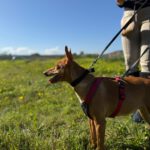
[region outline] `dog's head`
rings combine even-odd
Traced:
[[[43,72],[45,76],[49,76],[51,77],[49,81],[51,83],[55,83],[61,81],[65,81],[69,80],[68,77],[66,77],[69,71],[69,64],[73,61],[73,57],[70,49],[69,51],[67,46],[65,46],[65,48],[66,56],[55,65],[54,67],[50,68],[47,70]]]

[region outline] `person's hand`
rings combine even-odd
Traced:
[[[123,5],[125,1],[126,0],[116,0],[117,4],[119,5]]]

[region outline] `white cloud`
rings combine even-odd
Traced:
[[[19,55],[30,55],[36,52],[36,51],[27,47],[20,47],[16,48],[12,47],[5,47],[0,49],[0,54],[6,54]]]
[[[19,47],[15,48],[10,46],[8,47],[6,47],[0,48],[0,54],[5,54],[10,55],[8,54],[15,55],[30,55],[36,53],[38,53],[42,55],[55,55],[62,54],[65,52],[62,50],[60,50],[58,46],[57,46],[53,48],[47,48],[43,50],[39,51],[40,50],[36,50],[26,47]]]
[[[55,47],[53,48],[48,48],[44,50],[43,54],[46,55],[52,55],[63,54],[65,52],[61,50],[60,51],[59,47]]]

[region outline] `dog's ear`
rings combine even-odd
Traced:
[[[71,48],[69,51],[68,48],[69,47],[65,46],[65,50],[67,58],[68,58],[68,60],[72,61],[73,60],[73,56],[71,52]]]

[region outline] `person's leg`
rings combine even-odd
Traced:
[[[150,46],[150,12],[149,14],[150,10],[150,6],[149,8],[146,8],[142,9],[138,15],[138,20],[140,24],[141,28],[140,30],[141,34],[141,49],[140,53],[142,54],[148,46]],[[148,78],[150,75],[150,50],[149,50],[141,57],[140,62],[141,70],[140,77]],[[133,115],[133,121],[134,121],[138,123],[144,122],[143,121],[143,119],[138,111],[136,111]],[[147,19],[148,17],[149,19]]]
[[[125,35],[122,35],[122,45],[124,56],[126,69],[127,71],[139,57],[140,55],[140,30],[138,25],[135,19],[134,24],[134,26],[133,31],[131,31]],[[127,19],[128,19],[132,16],[134,12],[132,11],[127,11],[127,12],[125,11],[124,15],[121,22],[122,26],[123,26]],[[134,75],[138,70],[138,63],[129,74]],[[137,76],[136,74],[135,76]]]
[[[149,45],[150,47],[150,20],[147,20],[142,22],[141,31],[141,52],[142,54],[144,50],[145,52],[146,47],[147,49]],[[150,78],[150,50],[148,49],[147,51],[143,56],[140,61],[141,71],[141,77],[146,77],[147,79],[148,75]]]
[[[126,69],[127,71],[140,56],[140,44],[141,46],[140,39],[141,41],[140,36],[140,30],[139,25],[135,19],[134,31],[133,29],[133,31],[128,33],[127,35],[123,36],[122,37],[122,43],[124,55]],[[141,116],[137,110],[132,116],[132,120],[137,123],[142,122],[143,120]],[[138,65],[140,64],[137,64],[134,69],[130,71],[128,75],[137,76],[139,76]],[[122,20],[122,24],[123,23],[126,16],[127,15],[127,17],[129,12],[126,13],[125,11],[125,14]]]
[[[147,8],[144,8],[139,12],[138,19],[141,25],[141,31],[140,29],[141,35],[141,52],[142,54],[149,45],[150,47],[150,13],[149,13],[150,11],[150,7],[145,7]],[[148,75],[150,78],[150,50],[148,50],[143,56],[140,61],[141,71],[141,77],[146,77],[147,79]]]

